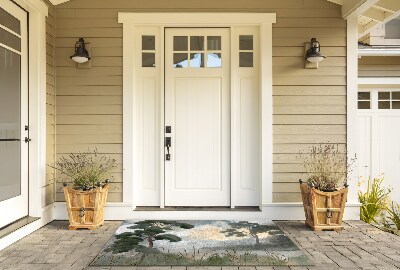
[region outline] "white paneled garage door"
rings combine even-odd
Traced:
[[[369,177],[373,178],[383,173],[385,178],[384,184],[393,188],[391,195],[391,199],[400,203],[400,88],[397,89],[384,90],[376,89],[360,90],[358,94],[358,135],[359,133],[358,150],[359,173],[366,181]]]

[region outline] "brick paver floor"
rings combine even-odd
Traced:
[[[268,267],[240,267],[239,270],[257,270],[290,269],[294,270],[317,269],[327,270],[334,269],[379,269],[383,270],[400,269],[400,238],[359,221],[345,221],[345,229],[341,232],[328,231],[320,232],[314,232],[310,230],[300,221],[280,221],[275,223],[295,242],[299,245],[315,264],[314,266]],[[88,265],[94,258],[114,232],[121,222],[107,222],[100,229],[93,231],[84,230],[70,231],[66,230],[68,223],[65,221],[54,221],[0,252],[0,269],[23,269],[27,270],[48,269],[76,270],[81,269],[93,270],[152,269],[171,269],[170,267],[89,267]],[[221,270],[221,267],[188,267],[187,270]],[[222,270],[231,270],[238,269],[238,267],[222,267]],[[186,267],[173,267],[173,269],[184,270]]]

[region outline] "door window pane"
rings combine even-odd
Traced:
[[[358,100],[370,100],[370,92],[359,92],[358,95]]]
[[[400,100],[400,92],[396,91],[397,92],[392,92],[392,99],[395,100]]]
[[[188,49],[188,37],[186,36],[174,36],[173,47],[175,52],[176,51],[187,51]]]
[[[0,46],[0,173],[0,201],[12,198],[21,194],[21,183],[20,154],[21,148],[20,111],[20,98],[21,64],[21,59],[19,55]]]
[[[393,101],[392,104],[392,109],[400,109],[400,101]]]
[[[378,99],[381,100],[390,100],[390,92],[378,92]]]
[[[190,50],[193,51],[203,51],[204,49],[204,37],[202,36],[191,36],[190,39]]]
[[[239,38],[239,50],[253,50],[253,36],[251,35],[240,35]]]
[[[18,34],[21,34],[20,29],[20,21],[16,18],[14,17],[6,11],[4,9],[0,8],[0,24],[6,27],[14,32]]]
[[[221,37],[219,36],[208,36],[207,39],[207,50],[221,50]]]
[[[358,109],[370,109],[370,101],[358,101]]]
[[[155,36],[142,36],[142,50],[155,50]]]
[[[186,53],[174,53],[173,56],[173,67],[178,68],[184,68],[188,67],[188,54]]]
[[[142,67],[155,67],[155,53],[142,53]]]
[[[251,52],[240,52],[239,55],[239,67],[253,67],[253,53]]]
[[[3,29],[4,28],[0,28],[0,43],[1,43],[18,51],[22,50],[21,49],[21,42],[20,38]]]
[[[378,101],[378,108],[381,109],[390,109],[390,101]]]
[[[204,67],[204,54],[202,53],[191,53],[190,56],[190,67],[194,67],[198,68],[200,67]]]
[[[217,68],[222,66],[222,64],[221,53],[208,53],[207,56],[207,67],[213,68]]]

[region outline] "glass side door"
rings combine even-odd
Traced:
[[[27,54],[27,13],[12,2],[8,0],[0,0],[0,214],[0,228],[5,226],[23,217],[28,215],[28,142],[24,141],[28,134],[28,82],[27,73],[28,69]]]

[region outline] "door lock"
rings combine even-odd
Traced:
[[[167,149],[166,159],[168,162],[171,158],[171,156],[169,152],[169,148],[171,147],[171,137],[166,137],[165,140],[165,147],[167,148],[166,151]]]

